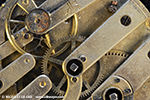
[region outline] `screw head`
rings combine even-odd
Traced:
[[[24,5],[28,5],[29,4],[29,0],[22,0],[22,2]]]
[[[81,60],[77,59],[71,59],[71,60],[67,62],[66,67],[67,74],[71,76],[72,77],[78,76],[82,73],[83,69],[83,65]]]
[[[115,13],[118,9],[116,5],[112,5],[112,4],[108,6],[108,11],[112,13]]]
[[[120,82],[120,79],[119,78],[115,78],[114,81],[118,83]]]
[[[77,66],[74,62],[70,67],[70,69],[74,72],[76,72],[78,70],[79,66]]]
[[[115,93],[113,93],[109,95],[110,99],[111,100],[118,100],[118,95]]]
[[[29,59],[25,59],[24,62],[26,64],[27,64],[31,61]]]
[[[72,80],[73,82],[77,82],[77,78],[75,77],[73,77]]]
[[[124,92],[129,93],[131,93],[131,89],[125,89]]]
[[[39,85],[42,89],[43,88],[46,86],[46,82],[43,81],[39,83]]]
[[[24,36],[25,39],[29,39],[29,34],[27,32]]]
[[[87,59],[85,55],[82,55],[79,57],[82,62],[85,62]]]
[[[131,24],[131,18],[129,16],[125,15],[120,19],[122,20],[120,20],[122,25],[127,26]]]

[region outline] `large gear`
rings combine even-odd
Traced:
[[[10,27],[10,32],[9,30],[8,34],[13,35],[16,40],[20,35],[22,35],[25,37],[23,38],[29,39],[30,37],[34,37],[33,41],[27,45],[22,48],[23,47],[19,47],[23,50],[27,52],[32,54],[33,55],[42,56],[44,51],[47,47],[45,43],[44,45],[44,37],[42,36],[38,36],[40,35],[33,34],[29,31],[28,31],[25,29],[23,29],[26,25],[25,24],[26,15],[27,16],[28,14],[26,12],[14,3],[14,6],[13,4],[11,11],[10,9],[11,14],[8,17],[12,18],[9,20],[7,20],[11,23],[7,25]],[[24,33],[20,34],[19,32],[21,32],[22,28],[24,32],[25,31],[26,34],[23,34]],[[15,46],[19,44],[15,43],[13,45]],[[8,35],[7,34],[7,38],[10,39]]]
[[[105,71],[104,75],[104,79],[103,80],[107,79],[122,63],[128,58],[129,54],[123,51],[117,50],[113,49],[115,50],[111,50],[103,56],[100,60],[100,66],[102,67],[102,71]]]
[[[84,73],[83,74],[83,84],[81,96],[80,96],[81,98],[89,96],[101,83],[103,81],[118,67],[120,63],[121,63],[125,60],[128,55],[128,54],[122,51],[116,50],[112,50],[106,54],[103,58],[98,61],[88,70]],[[64,95],[66,90],[65,89],[65,88],[67,84],[66,82],[66,78],[62,71],[61,66],[62,63],[65,58],[65,57],[70,54],[66,54],[67,52],[71,53],[76,47],[73,49],[69,51],[69,48],[63,49],[67,51],[65,51],[61,52],[60,56],[56,56],[55,54],[52,54],[52,50],[54,50],[57,48],[61,47],[61,45],[69,42],[72,43],[71,46],[71,48],[73,44],[74,46],[75,41],[79,42],[83,42],[84,38],[80,36],[69,36],[67,37],[62,39],[58,41],[53,44],[52,48],[48,49],[45,54],[44,57],[42,69],[43,69],[43,73],[50,77],[53,83],[53,87],[52,88],[55,93],[59,95]],[[111,62],[112,66],[108,65],[104,65],[106,64],[108,64],[104,62],[111,60]],[[119,59],[116,61],[114,60]],[[108,71],[109,70],[111,71]],[[55,74],[56,73],[58,74]]]
[[[23,47],[23,51],[24,49],[25,51],[34,55],[43,55],[43,53],[42,53],[46,48],[47,46],[45,44],[45,38],[43,36],[35,35],[31,35],[34,36],[34,40],[32,42],[27,45]],[[16,38],[18,38],[19,34],[15,34],[16,32],[20,30],[24,27],[24,24],[22,23],[17,23],[11,22],[11,27],[12,31],[11,29],[12,33],[14,33],[15,35],[13,36]],[[23,16],[26,16],[26,14],[21,15],[23,14],[19,15],[18,15],[13,18],[13,20],[15,20],[19,19],[23,20],[26,18]],[[27,35],[26,33],[24,37],[27,39],[30,37],[28,36],[32,34],[29,33]],[[19,9],[18,7],[17,9]]]
[[[43,35],[39,34],[37,34],[28,30],[26,24],[26,20],[29,14],[22,9],[16,2],[18,1],[16,0],[14,0],[14,1],[8,8],[7,16],[5,16],[7,25],[7,29],[5,26],[6,31],[8,28],[9,32],[7,30],[6,33],[6,40],[12,41],[14,42],[10,42],[12,45],[19,53],[16,54],[19,55],[24,53],[19,51],[15,48],[17,47],[22,51],[32,54],[35,58],[38,63],[40,63],[39,59],[40,60],[43,58],[44,52],[50,45],[52,41],[48,41],[46,40],[52,38],[48,35],[50,34],[52,30],[49,31]],[[19,92],[34,79],[39,75],[41,74],[40,64],[36,64],[35,68],[26,75],[20,79],[17,83],[17,92]],[[69,20],[73,20],[67,23],[71,23],[67,25],[69,26],[70,24],[71,29],[67,34],[76,35],[76,33],[78,26],[77,24],[78,22],[76,13],[74,16],[68,19]],[[32,37],[33,37],[33,40],[29,43],[23,47],[20,47],[17,43],[15,39],[20,38],[18,37],[23,36],[23,38],[27,40]],[[38,6],[42,4],[45,0],[35,0],[36,5]],[[3,65],[7,65],[8,59],[6,59],[7,61],[5,61]],[[5,6],[5,3],[4,3],[0,9],[3,9],[3,6]],[[35,11],[36,13],[36,9],[32,11],[34,12]],[[64,48],[67,47],[67,44],[66,44]],[[45,18],[43,17],[40,19]],[[46,19],[42,19],[44,20]],[[8,1],[9,3],[9,0]],[[7,1],[6,2],[7,4]],[[32,25],[31,26],[32,28]],[[24,34],[25,33],[27,34]]]
[[[14,88],[7,89],[9,90],[4,93],[7,94],[5,93],[11,94],[9,93],[10,91],[13,92],[11,93],[16,95],[18,91],[18,93],[38,76],[41,74],[41,68],[39,64],[41,59],[43,58],[44,52],[50,45],[54,40],[50,35],[53,30],[48,31],[48,32],[43,35],[40,34],[40,35],[30,31],[26,29],[23,30],[23,28],[26,28],[26,19],[29,14],[24,11],[19,5],[16,4],[17,0],[13,0],[11,2],[13,3],[9,5],[8,10],[6,13],[6,16],[3,14],[0,15],[4,17],[5,20],[6,18],[5,25],[7,22],[7,28],[5,27],[6,35],[5,40],[14,41],[9,43],[19,52],[15,52],[15,54],[21,56],[20,54],[23,54],[23,52],[18,51],[15,47],[18,46],[21,51],[25,51],[24,53],[27,53],[25,52],[32,54],[35,58],[37,62],[33,70],[32,70],[19,80],[17,81],[15,86],[15,91],[11,90],[14,89]],[[78,26],[77,14],[74,15],[65,21],[65,25],[63,26],[69,26],[65,29],[70,29],[64,34],[67,35],[76,35]],[[29,43],[23,47],[21,47],[17,44],[16,39],[17,39],[21,36],[24,39],[29,40],[32,36],[33,38],[33,40]],[[8,64],[18,58],[14,57],[14,56],[15,55],[9,55],[11,56],[3,60],[3,67],[8,65]],[[41,5],[45,0],[34,0],[37,6]],[[1,7],[0,9],[3,9],[7,3],[7,0]],[[68,47],[68,44],[66,44],[61,50],[64,48]],[[62,36],[57,36],[57,38],[60,38]],[[54,54],[57,54],[62,51],[57,52]],[[7,31],[6,31],[8,28],[9,32]],[[8,0],[8,4],[10,1]],[[36,8],[35,10],[32,11],[36,11]],[[33,25],[29,26],[32,27],[32,26]],[[16,59],[12,59],[13,58],[14,58]],[[58,6],[60,6],[59,4]],[[51,40],[52,38],[52,42]],[[21,0],[18,0],[19,1]],[[27,34],[24,34],[25,33]]]
[[[32,54],[35,58],[42,58],[43,55],[48,46],[50,49],[52,41],[50,35],[51,30],[47,31],[45,30],[49,28],[51,18],[50,17],[47,9],[37,8],[33,9],[29,9],[30,12],[29,13],[20,7],[18,3],[17,2],[16,4],[17,0],[14,0],[14,3],[10,6],[7,17],[6,18],[6,34],[8,39],[12,45],[19,53],[23,54],[27,52]],[[27,45],[23,47],[23,48],[19,46],[15,40],[16,39],[19,37],[21,36],[19,35],[23,35],[25,39],[29,39],[29,38],[33,37],[33,40]],[[78,21],[76,13],[73,17],[72,17],[67,20],[72,19],[72,28],[69,34],[72,35],[76,35],[78,27]],[[45,0],[35,0],[35,5],[39,7],[39,6],[43,4]],[[24,1],[20,2],[23,3],[24,5]],[[33,15],[36,14],[36,16]],[[21,1],[18,1],[19,2]],[[34,20],[36,21],[33,21]],[[68,33],[67,34],[68,36]]]
[[[64,60],[67,61],[66,58],[72,56],[70,55],[82,42],[86,43],[89,39],[84,42],[85,38],[83,37],[88,37],[90,38],[98,31],[108,23],[109,26],[107,26],[104,31],[100,31],[101,36],[99,38],[107,39],[107,34],[105,38],[105,34],[113,32],[114,33],[111,27],[116,25],[116,27],[122,25],[127,28],[133,27],[132,31],[129,33],[125,31],[128,35],[125,36],[114,45],[113,46],[110,51],[106,50],[102,57],[95,53],[102,52],[98,49],[94,50],[89,46],[89,49],[94,52],[88,52],[88,54],[98,55],[100,59],[81,75],[83,79],[82,89],[79,100],[86,100],[90,97],[92,100],[99,99],[106,99],[98,94],[105,92],[100,88],[104,86],[112,75],[117,75],[125,79],[133,90],[136,85],[131,83],[137,81],[131,80],[126,76],[137,79],[139,78],[138,83],[142,86],[137,91],[133,91],[132,94],[124,98],[124,100],[132,100],[131,95],[133,96],[133,99],[138,98],[142,98],[142,96],[137,96],[136,93],[140,93],[141,90],[145,92],[141,95],[148,96],[143,99],[147,99],[150,92],[148,92],[146,87],[143,83],[148,78],[142,77],[146,75],[138,75],[141,73],[147,73],[144,70],[134,71],[135,68],[131,66],[127,71],[133,71],[133,73],[128,73],[124,76],[121,74],[114,74],[123,67],[126,63],[130,61],[137,52],[140,47],[141,43],[143,44],[144,38],[149,36],[150,24],[149,26],[150,18],[146,19],[141,23],[134,26],[139,21],[143,18],[139,16],[148,11],[144,11],[145,7],[146,6],[150,12],[149,0],[113,0],[114,1],[106,0],[91,0],[93,3],[86,4],[89,0],[69,0],[56,0],[53,7],[50,6],[54,1],[50,0],[0,0],[0,21],[1,22],[0,29],[0,40],[1,52],[0,71],[9,66],[23,54],[28,53],[32,54],[36,60],[36,64],[33,69],[28,72],[17,80],[4,92],[0,94],[0,100],[8,100],[12,98],[3,98],[3,96],[11,95],[14,96],[22,90],[28,85],[36,78],[40,75],[45,74],[49,77],[53,84],[52,88],[47,95],[52,96],[65,95],[65,98],[69,96],[67,93],[77,93],[77,91],[70,92],[66,92],[67,86],[70,87],[67,83],[67,79],[62,69],[62,64]],[[64,11],[68,11],[65,13],[60,13],[60,17],[56,16],[52,17],[52,13],[56,12],[66,4],[66,2],[70,2],[67,5],[70,7],[65,7]],[[129,4],[125,3],[127,1],[131,2],[130,6],[135,7],[127,9],[126,13],[125,18],[122,14],[124,14],[124,11],[120,11]],[[70,16],[63,19],[63,15],[69,15],[70,11],[68,8],[73,8],[76,12]],[[115,13],[110,12],[108,8],[109,7],[117,7],[117,12]],[[116,24],[119,20],[115,21],[117,17],[114,16],[121,13],[120,19],[121,24]],[[108,38],[109,41],[114,39],[113,37],[119,38],[120,34],[117,34],[117,37],[110,33],[108,37],[112,35],[112,37]],[[52,22],[56,22],[56,27],[50,29],[48,28]],[[91,40],[90,45],[97,46],[99,42]],[[48,8],[41,7],[45,1],[50,1],[47,4]],[[127,20],[131,25],[126,26],[126,24],[121,20]],[[132,9],[139,12],[130,14]],[[106,47],[107,43],[103,41],[100,43],[104,43],[104,48]],[[32,5],[24,9],[27,4],[31,4]],[[40,16],[39,19],[31,15],[35,15]],[[122,92],[127,93],[126,89],[122,89]],[[34,8],[31,2],[33,2],[37,8]],[[87,56],[85,48],[82,52],[85,52],[85,56]],[[34,25],[41,23],[40,30],[38,25]],[[148,68],[148,66],[144,68],[140,66],[138,67],[144,69]],[[57,19],[61,21],[57,24],[57,20],[52,20]],[[109,23],[114,17],[113,23]],[[117,84],[119,84],[115,80],[111,80]],[[100,92],[96,94],[96,98],[91,98],[95,97],[95,92]],[[141,64],[142,65],[146,63],[144,60]],[[136,17],[133,16],[137,14],[141,14]],[[0,86],[3,81],[4,80],[0,80]],[[83,9],[81,9],[84,4],[86,5]],[[106,32],[107,27],[111,28]],[[115,32],[118,28],[113,28]],[[143,78],[142,82],[139,82],[140,79]],[[71,99],[76,97],[74,94]],[[131,76],[137,73],[137,76]],[[144,16],[149,17],[146,13]],[[27,42],[21,41],[26,39]],[[120,72],[120,73],[124,73],[124,70]],[[86,61],[89,61],[89,56]],[[110,94],[109,97],[114,95]],[[43,72],[41,73],[41,67]],[[16,69],[10,69],[14,71]],[[13,74],[12,77],[16,77]],[[47,100],[46,98],[41,100]],[[58,98],[53,100],[59,100]],[[125,59],[127,61],[124,63]],[[149,81],[145,83],[148,84]],[[150,57],[148,52],[149,59]],[[132,65],[132,62],[129,64]],[[118,86],[121,87],[122,85]]]

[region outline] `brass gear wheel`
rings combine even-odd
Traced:
[[[17,55],[23,54],[27,52],[33,55],[38,63],[41,63],[37,60],[41,60],[43,58],[44,52],[54,40],[51,41],[51,39],[54,39],[50,36],[49,36],[52,30],[49,31],[44,33],[45,34],[35,34],[38,32],[35,32],[28,30],[26,23],[27,22],[26,20],[30,13],[29,14],[22,9],[18,4],[17,2],[22,1],[20,0],[13,0],[10,2],[14,2],[8,7],[7,6],[8,11],[6,15],[8,15],[3,17],[7,20],[5,22],[6,28],[5,26],[6,36],[6,40],[9,40],[12,46],[16,49],[17,53]],[[36,65],[33,70],[32,70],[23,77],[18,81],[16,86],[17,88],[17,92],[18,92],[24,88],[26,86],[41,73],[41,65],[36,64]],[[78,28],[78,21],[76,13],[75,15],[74,15],[68,19],[65,20],[70,20],[69,24],[67,25],[70,25],[69,30],[65,35],[69,34],[74,35],[76,35]],[[27,40],[29,40],[32,36],[33,38],[33,40],[28,44],[23,47],[19,46],[19,45],[16,41],[16,39],[20,37],[20,36]],[[34,1],[38,7],[40,5],[46,0],[34,0]],[[6,61],[3,61],[6,66],[8,64],[4,62],[8,62],[8,60],[7,58]],[[31,11],[31,13],[35,11],[35,12],[39,12],[35,9]],[[68,47],[68,44],[67,44],[61,49]],[[2,9],[3,6],[5,6],[5,3],[4,3],[0,9]],[[57,54],[61,52],[61,51],[58,52],[54,54]],[[7,0],[6,2],[7,4],[7,1],[10,1],[10,0]],[[38,9],[40,10],[38,11],[44,11],[42,10]],[[31,24],[31,26],[29,25],[31,28],[32,26]],[[61,37],[60,35],[59,39]],[[41,19],[44,20],[46,19]],[[47,40],[50,39],[49,41]],[[59,4],[58,6],[60,6]],[[47,13],[47,10],[46,11]]]
[[[100,66],[102,67],[102,71],[106,71],[104,73],[104,78],[103,76],[104,79],[103,80],[107,79],[122,63],[129,57],[129,53],[123,52],[125,51],[115,50],[111,50],[103,56],[99,61],[100,61]]]
[[[69,36],[67,37],[62,39],[56,42],[52,46],[52,48],[49,48],[46,52],[43,58],[43,67],[42,65],[43,73],[45,74],[51,79],[53,83],[53,88],[52,86],[53,92],[54,92],[58,95],[64,95],[65,93],[67,84],[65,75],[64,75],[62,70],[61,67],[63,61],[76,47],[80,45],[80,43],[84,41],[85,40],[84,37],[78,36]],[[109,51],[103,58],[98,61],[88,70],[84,73],[83,74],[83,83],[82,92],[80,97],[83,98],[88,97],[101,83],[103,81],[119,66],[119,64],[123,62],[128,56],[128,54],[122,51],[114,50]],[[61,54],[57,55],[53,54],[52,53],[53,50],[58,51],[56,50],[57,48],[59,52],[61,50],[59,50],[65,43],[69,43],[71,44],[70,47],[67,48],[62,50]],[[111,62],[112,66],[108,66],[110,65],[104,62],[110,60],[110,59],[108,58],[111,58]],[[79,44],[76,42],[80,42]],[[115,61],[113,63],[113,59]],[[117,61],[116,61],[115,60],[118,59]],[[76,45],[77,44],[79,45]],[[108,71],[109,70],[111,71]]]
[[[33,9],[29,9],[29,10],[28,14],[17,2],[21,2],[21,4],[24,4],[24,2],[19,0],[14,0],[13,4],[7,9],[9,9],[8,13],[6,17],[5,25],[6,33],[8,39],[13,47],[21,54],[23,54],[27,52],[31,54],[36,58],[42,58],[43,55],[45,50],[47,49],[47,47],[51,48],[51,42],[50,35],[51,30],[47,31],[46,31],[48,28],[50,24],[51,20],[48,10],[48,9],[37,8]],[[70,19],[72,20],[72,28],[70,33],[68,34],[72,35],[76,35],[78,28],[78,19],[76,14],[69,18]],[[24,47],[23,48],[19,46],[19,44],[14,40],[16,39],[21,36],[22,36],[26,39],[28,39],[33,38],[32,42],[31,42]],[[45,0],[34,0],[35,6],[39,7],[39,6],[43,4]],[[37,14],[35,15],[40,17],[39,18],[35,17],[34,14]],[[20,13],[16,13],[17,10]],[[35,19],[35,21],[32,20]],[[40,21],[40,22],[38,21],[39,19]],[[17,15],[17,19],[16,17]],[[67,18],[66,20],[68,20]]]

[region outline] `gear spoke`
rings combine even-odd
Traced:
[[[57,89],[60,89],[64,84],[67,80],[66,76],[64,75],[57,87]]]
[[[52,66],[48,66],[48,73],[49,75],[49,71],[50,73],[52,69]]]
[[[37,6],[34,1],[35,0],[18,0],[17,4],[27,13],[28,13],[32,10],[36,8],[37,8]]]
[[[55,58],[50,57],[49,60],[50,62],[60,65],[62,65],[63,61]]]
[[[68,48],[70,45],[69,41],[68,43],[66,43],[64,47],[60,50],[56,52],[54,52],[56,53],[51,56],[56,57],[63,53],[67,48],[68,50]]]
[[[74,50],[77,46],[76,43],[80,44],[81,43],[85,40],[85,37],[74,35],[76,36],[69,36],[62,39],[59,39],[61,40],[54,42],[57,44],[53,44],[52,48],[48,48],[48,49],[45,54],[43,58],[44,59],[43,61],[43,65],[42,70],[43,68],[43,73],[47,75],[47,73],[54,83],[55,83],[56,80],[51,78],[51,73],[53,72],[53,68],[52,70],[49,70],[48,65],[48,63],[53,63],[50,65],[55,64],[53,65],[57,67],[55,67],[57,71],[61,71],[59,72],[61,76],[62,72],[63,74],[61,67],[63,63],[63,61],[67,56],[69,52],[70,54],[71,48],[68,47],[72,46],[72,47]],[[66,91],[65,88],[65,86],[66,80],[68,84],[67,77],[65,76],[63,76],[61,80],[59,82],[57,86],[56,85],[52,85],[54,86],[52,87],[54,92],[57,93],[59,94],[57,95],[64,95]],[[91,86],[90,86],[87,81],[86,86],[88,90],[91,90]],[[58,51],[54,54],[51,52],[54,50]],[[82,92],[84,93],[81,93],[82,96],[87,92],[85,91]],[[74,44],[73,47],[72,44],[73,44]],[[62,45],[63,44],[65,45]],[[58,49],[60,50],[57,50]],[[82,82],[81,83],[82,85]]]
[[[15,20],[11,19],[10,22],[22,24],[25,24],[25,21]]]
[[[76,42],[77,41],[73,40],[71,42],[71,51],[74,51],[76,47]]]
[[[83,80],[83,84],[87,87],[85,88],[90,89],[91,87],[88,82],[84,79]]]
[[[47,34],[45,35],[46,39],[46,43],[49,48],[53,47],[51,46],[51,42],[49,34]],[[55,50],[53,50],[52,52],[54,55],[55,51]]]

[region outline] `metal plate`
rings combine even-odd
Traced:
[[[21,99],[28,100],[41,100],[39,99],[43,98],[44,95],[49,91],[50,91],[50,90],[52,86],[51,80],[45,75],[41,75],[39,76],[34,80],[20,92],[13,98],[10,100],[23,100]]]
[[[35,60],[33,56],[29,54],[25,54],[23,55],[13,62],[7,66],[7,67],[0,71],[0,80],[1,84],[0,93],[1,94],[11,86],[22,77],[32,69],[33,69],[33,68],[35,65]]]

